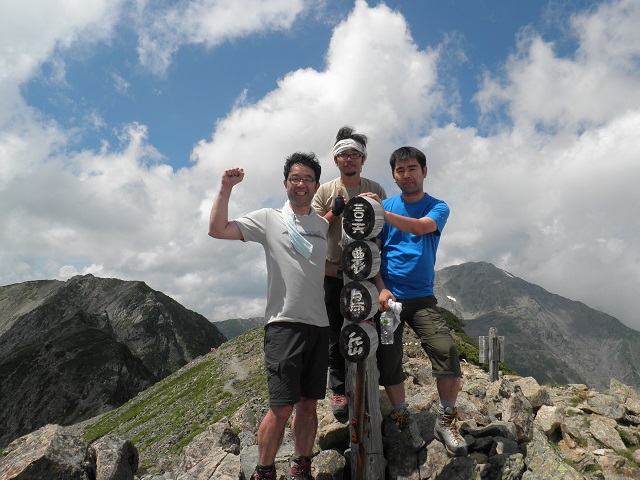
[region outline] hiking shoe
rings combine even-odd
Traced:
[[[291,466],[288,479],[291,480],[313,480],[313,477],[311,475],[311,457],[294,457]]]
[[[456,426],[458,409],[456,408],[447,407],[444,412],[438,412],[434,431],[434,435],[436,439],[443,443],[448,453],[453,456],[467,455],[467,445],[465,441],[459,433]]]
[[[335,419],[341,423],[345,423],[348,421],[349,411],[348,400],[346,396],[341,394],[337,394],[333,393],[331,400],[331,409]]]
[[[412,419],[407,409],[406,408],[399,410],[395,410],[389,415],[399,429],[406,437],[410,446],[413,451],[417,451],[424,447],[426,443],[421,437],[417,423]]]
[[[275,465],[272,465],[270,470],[265,471],[261,469],[257,466],[250,478],[250,480],[261,480],[265,479],[270,480],[276,480],[277,478],[276,470]]]

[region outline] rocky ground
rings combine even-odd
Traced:
[[[387,479],[542,479],[563,478],[586,479],[640,479],[640,394],[612,378],[608,391],[589,390],[585,385],[541,386],[531,377],[503,376],[496,382],[490,382],[488,374],[475,365],[463,365],[464,379],[458,403],[461,413],[460,428],[469,445],[468,457],[450,458],[433,435],[437,397],[428,359],[409,336],[405,361],[407,400],[428,447],[416,454],[409,452],[402,436],[386,417],[390,404],[382,391],[379,406],[385,418],[382,424]],[[264,397],[256,396],[245,400],[237,409],[194,436],[179,453],[169,454],[169,445],[178,441],[177,433],[173,439],[128,441],[135,435],[116,429],[90,445],[79,436],[83,428],[63,429],[50,426],[14,441],[0,459],[0,479],[40,478],[19,476],[30,468],[46,465],[50,476],[57,464],[71,463],[63,477],[47,476],[41,478],[97,478],[136,478],[142,480],[178,479],[246,479],[255,465],[257,456],[256,431],[266,407]],[[312,466],[316,480],[348,479],[352,476],[349,462],[349,426],[335,422],[326,399],[319,406],[319,432]],[[246,344],[229,345],[196,361],[201,366],[221,355],[234,359],[234,370],[227,369],[225,388],[246,395],[228,376],[251,378],[261,358]],[[277,461],[278,474],[285,478],[292,449],[291,437],[288,430]],[[165,448],[151,447],[166,442]]]

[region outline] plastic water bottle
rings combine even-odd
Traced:
[[[401,323],[400,316],[402,309],[402,304],[389,299],[388,304],[390,308],[388,311],[383,311],[380,318],[381,332],[381,343],[386,345],[394,343],[394,333],[396,329]]]
[[[381,337],[381,343],[385,345],[394,344],[394,317],[392,312],[385,311],[380,315]]]

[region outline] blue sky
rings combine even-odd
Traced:
[[[322,159],[324,182],[338,175],[329,152],[338,128],[348,123],[370,137],[369,156],[363,173],[396,194],[386,161],[391,150],[408,143],[424,150],[430,162],[426,191],[447,201],[453,211],[440,245],[437,268],[469,261],[487,261],[551,291],[609,313],[635,329],[640,329],[633,302],[640,282],[640,222],[630,206],[640,203],[637,134],[640,123],[640,7],[636,1],[476,1],[198,0],[167,2],[136,0],[77,2],[35,0],[0,4],[0,285],[42,278],[66,279],[77,273],[144,281],[213,320],[262,315],[266,280],[262,250],[257,246],[212,240],[206,236],[208,214],[224,167],[243,166],[248,176],[232,197],[231,216],[264,206],[281,206],[285,197],[280,176],[284,157],[296,150],[313,151]]]
[[[324,69],[326,48],[336,22],[345,18],[353,7],[353,2],[327,2],[321,10],[302,14],[287,31],[272,31],[224,41],[213,48],[200,44],[182,46],[173,56],[172,63],[162,72],[152,72],[140,66],[136,49],[137,36],[131,25],[117,26],[117,35],[112,41],[98,44],[88,52],[81,51],[66,57],[65,85],[50,81],[54,69],[51,64],[43,63],[40,74],[24,84],[23,91],[26,101],[68,128],[79,128],[87,111],[94,111],[102,117],[104,124],[94,132],[87,132],[70,148],[98,148],[104,138],[115,140],[112,128],[135,121],[148,126],[148,139],[174,168],[186,167],[193,144],[210,135],[217,119],[224,117],[244,88],[251,99],[258,99],[275,88],[277,79],[299,68]],[[542,29],[562,46],[567,40],[558,29],[556,15],[568,15],[566,9],[539,1],[414,1],[386,1],[388,6],[400,12],[408,21],[412,36],[418,47],[430,47],[448,40],[465,58],[447,67],[447,73],[460,93],[461,109],[455,121],[462,126],[477,125],[477,112],[472,100],[483,71],[497,69],[514,49],[514,41],[520,29],[527,27]],[[586,6],[594,2],[581,2]]]

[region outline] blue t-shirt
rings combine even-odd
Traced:
[[[382,230],[378,237],[382,241],[381,252],[381,274],[386,287],[399,299],[407,299],[418,298],[433,295],[433,289],[435,273],[434,269],[437,249],[442,231],[450,213],[449,208],[445,202],[425,194],[423,198],[417,202],[411,203],[404,201],[401,194],[385,200],[381,203],[386,211],[417,219],[424,217],[432,218],[437,223],[437,230],[431,233],[423,235],[416,235],[402,231],[385,222]]]

